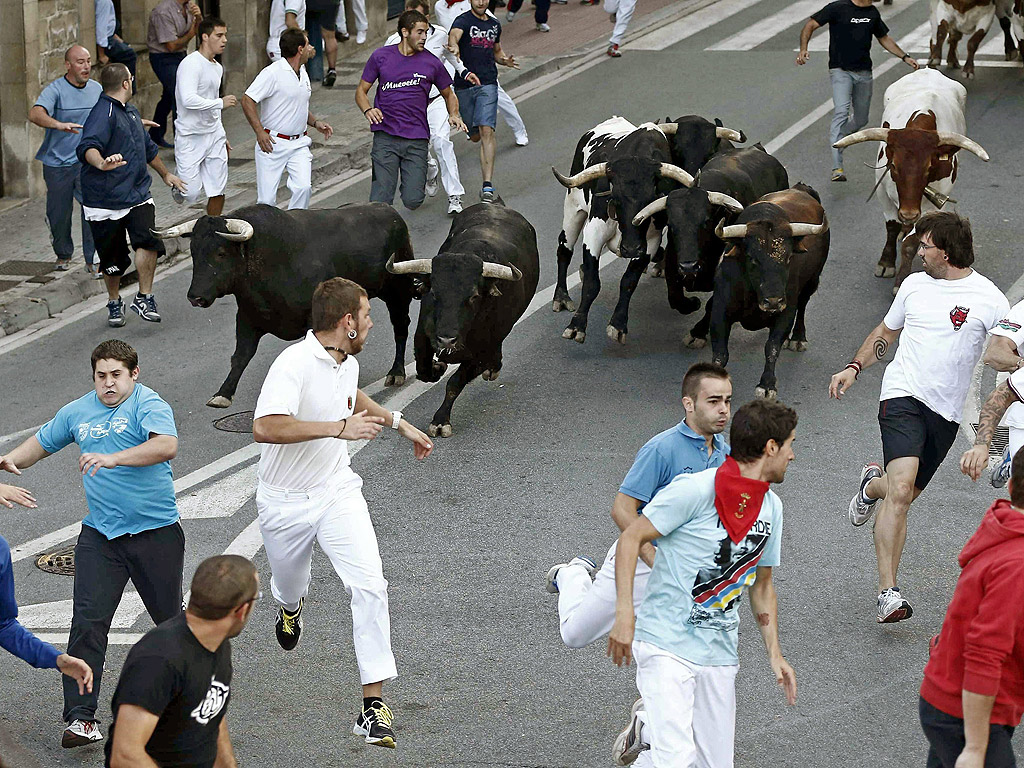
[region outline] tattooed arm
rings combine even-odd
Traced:
[[[1017,396],[1005,381],[993,390],[980,410],[979,425],[974,446],[963,454],[960,463],[961,471],[976,481],[987,465],[989,456],[989,445],[996,428],[1009,406],[1018,400]]]
[[[755,616],[764,642],[770,663],[778,684],[783,690],[790,705],[795,704],[797,689],[795,672],[782,655],[778,634],[777,611],[777,597],[772,578],[772,567],[761,566],[756,568],[756,580],[748,589],[751,609]]]
[[[900,330],[889,329],[883,322],[878,325],[867,337],[859,349],[850,365],[832,376],[830,383],[829,392],[830,397],[840,399],[845,392],[854,382],[859,370],[865,369],[883,359],[900,334]]]

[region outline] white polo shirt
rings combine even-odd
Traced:
[[[263,126],[274,134],[300,135],[307,130],[306,122],[308,117],[311,92],[310,82],[304,66],[300,66],[298,75],[287,61],[280,59],[262,69],[244,94],[260,105],[260,115]]]
[[[177,115],[174,125],[176,135],[208,134],[224,133],[221,117],[224,102],[219,93],[223,72],[223,66],[215,60],[210,60],[198,51],[194,51],[181,62],[177,70],[175,92]]]
[[[305,29],[306,5],[305,0],[272,0],[270,12],[269,36],[266,48],[269,57],[273,60],[279,59],[281,55],[280,48],[280,35],[287,29],[286,18],[286,13],[295,13],[299,29]]]
[[[254,420],[269,415],[290,415],[300,421],[330,422],[339,421],[353,414],[357,392],[359,365],[352,355],[339,365],[310,330],[304,339],[283,351],[271,366],[261,390],[254,413]],[[334,481],[345,475],[355,476],[350,467],[347,439],[323,438],[292,444],[262,444],[259,466],[259,482],[279,489],[306,490]]]

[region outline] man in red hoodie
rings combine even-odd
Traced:
[[[1008,768],[1016,765],[1011,738],[1024,713],[1024,586],[1024,449],[1015,454],[1009,486],[1010,500],[996,500],[958,557],[962,570],[939,636],[933,638],[921,688],[919,707],[921,723],[930,744],[927,768]],[[1020,398],[1014,385],[1024,385],[1024,374],[996,388],[983,408],[977,443],[962,458],[961,469],[976,480],[988,459],[987,444],[1009,402]]]

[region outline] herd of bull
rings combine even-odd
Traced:
[[[629,299],[649,266],[666,281],[669,305],[684,315],[701,308],[695,292],[711,292],[702,316],[683,341],[691,348],[704,347],[710,334],[714,362],[727,365],[730,328],[738,322],[748,330],[768,329],[764,370],[755,392],[760,397],[776,397],[776,362],[782,348],[806,350],[805,308],[818,285],[830,248],[829,222],[817,191],[804,183],[791,184],[785,167],[759,144],[742,148],[746,135],[696,115],[636,125],[614,116],[581,136],[568,177],[551,168],[566,192],[557,250],[557,279],[551,308],[574,313],[562,337],[584,343],[589,311],[600,289],[599,258],[606,250],[628,261],[606,335],[620,344],[627,340]],[[411,301],[422,302],[413,344],[417,378],[437,382],[451,363],[459,365],[429,426],[430,436],[450,437],[452,405],[465,386],[477,376],[494,381],[502,367],[502,344],[534,298],[540,270],[536,230],[521,214],[501,204],[476,204],[455,217],[448,236],[434,259],[415,258],[407,225],[386,203],[346,204],[336,209],[283,211],[268,205],[245,206],[227,218],[206,216],[156,233],[159,237],[190,237],[194,272],[187,296],[194,306],[208,307],[218,298],[233,294],[237,302],[235,347],[230,373],[207,406],[229,407],[241,376],[265,333],[287,340],[299,339],[309,326],[311,298],[317,283],[338,275],[353,280],[386,304],[394,331],[395,357],[384,384],[403,385]],[[877,178],[887,237],[875,275],[896,278],[896,288],[909,273],[918,241],[912,228],[921,213],[947,204],[957,173],[957,154],[962,148],[988,161],[986,151],[965,135],[966,88],[934,70],[923,69],[904,76],[886,90],[883,124],[845,137],[836,146],[878,140]],[[567,277],[574,247],[583,235],[580,306],[569,297]],[[897,273],[895,262],[900,239],[904,258]]]

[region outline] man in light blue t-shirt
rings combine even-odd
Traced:
[[[70,268],[73,252],[71,221],[75,199],[81,206],[80,165],[76,155],[81,129],[102,92],[101,84],[90,79],[91,55],[86,48],[76,44],[67,50],[64,57],[65,75],[45,86],[29,113],[29,120],[47,131],[35,158],[43,163],[44,181],[47,188],[46,215],[51,235],[51,241],[57,260],[55,269],[63,271]],[[93,266],[95,251],[92,235],[83,210],[81,222],[84,258],[91,272],[99,277],[98,270]]]
[[[92,353],[94,391],[62,407],[39,431],[0,460],[0,469],[16,474],[74,442],[82,451],[79,462],[88,508],[75,549],[74,601],[68,653],[84,659],[94,672],[93,690],[83,693],[72,679],[65,679],[63,747],[75,747],[101,740],[96,713],[109,628],[127,582],[131,580],[156,625],[181,612],[184,537],[178,518],[170,461],[177,454],[177,435],[171,407],[151,389],[138,383],[138,356],[134,349],[123,341],[111,340],[101,343]]]
[[[793,454],[797,413],[775,401],[755,400],[738,409],[730,430],[731,455],[721,467],[675,478],[646,505],[642,514],[621,534],[616,554],[616,620],[609,635],[608,653],[618,665],[637,657],[637,684],[644,702],[643,725],[635,728],[633,741],[650,743],[650,750],[640,754],[636,764],[661,768],[701,764],[729,768],[733,765],[739,607],[743,592],[749,588],[751,608],[757,619],[775,677],[792,705],[796,697],[795,673],[783,657],[778,640],[776,595],[772,581],[772,568],[780,564],[782,503],[769,484],[782,482]],[[657,539],[659,547],[644,599],[634,623],[633,579],[642,545]]]

